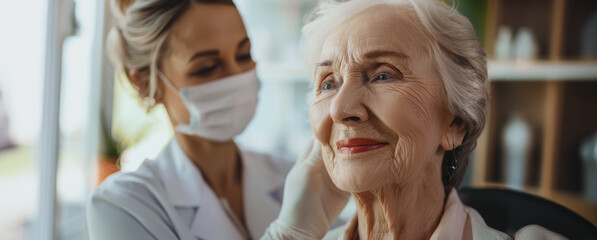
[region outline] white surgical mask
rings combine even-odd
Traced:
[[[168,86],[181,97],[190,115],[189,124],[181,123],[174,127],[175,131],[189,135],[196,135],[213,141],[222,142],[228,141],[242,132],[253,118],[258,100],[258,92],[260,85],[255,68],[240,74],[177,90],[175,86],[163,74],[160,70],[159,75]]]

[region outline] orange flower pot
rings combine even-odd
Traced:
[[[114,173],[119,171],[120,170],[118,166],[118,159],[116,158],[100,156],[99,158],[98,167],[98,173],[97,186],[98,186],[109,176]]]

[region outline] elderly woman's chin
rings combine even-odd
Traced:
[[[357,153],[340,153],[324,147],[323,155],[325,166],[334,184],[340,189],[347,192],[357,193],[369,191],[380,188],[386,185],[391,184],[396,177],[394,167],[387,164],[394,161],[392,155],[393,155],[391,146],[386,146],[372,151]]]

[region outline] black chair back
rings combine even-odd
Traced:
[[[504,189],[468,188],[464,188],[458,191],[460,198],[464,204],[475,209],[483,218],[488,226],[512,236],[517,231],[525,226],[533,224],[539,225],[549,230],[560,234],[572,240],[583,240],[588,239],[597,240],[597,228],[584,218],[572,211],[554,202],[532,195],[521,192]]]

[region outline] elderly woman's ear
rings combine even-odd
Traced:
[[[462,144],[464,137],[466,133],[466,127],[464,121],[458,117],[454,117],[450,124],[447,128],[442,137],[441,143],[441,147],[446,151],[450,151],[458,147]]]

